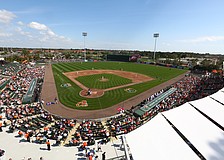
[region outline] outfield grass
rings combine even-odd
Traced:
[[[83,110],[94,110],[99,109],[106,108],[119,103],[125,100],[143,92],[151,88],[171,79],[177,76],[186,72],[186,70],[181,70],[173,68],[162,67],[143,64],[132,63],[116,62],[77,62],[73,63],[63,63],[53,64],[52,67],[59,98],[60,102],[66,106],[72,108]],[[103,96],[98,98],[93,98],[95,99],[80,97],[79,93],[82,89],[74,83],[68,78],[61,73],[66,72],[85,70],[90,70],[92,69],[96,69],[120,70],[140,73],[146,75],[155,79],[155,80],[135,85],[130,86],[127,88],[133,88],[138,91],[135,93],[128,93],[122,88],[105,92]],[[120,76],[116,77],[115,75],[109,75],[115,78],[124,79],[121,81],[117,80],[116,84],[109,84],[114,86],[118,85],[122,83],[132,83]],[[76,103],[83,100],[87,100],[89,106],[81,108],[75,107]],[[96,88],[90,86],[105,87],[102,81],[102,85],[89,82],[89,84],[84,84],[90,88]],[[70,83],[72,87],[61,87],[61,85],[66,83]],[[89,75],[92,76],[96,76],[95,80],[98,78],[97,75]],[[79,77],[76,79],[81,79],[84,77]],[[99,77],[102,77],[102,74],[100,74]],[[112,83],[113,81],[109,82]]]

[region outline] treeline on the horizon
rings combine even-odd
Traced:
[[[0,47],[0,57],[4,57],[6,61],[11,62],[15,61],[20,62],[26,60],[30,61],[34,61],[46,59],[84,59],[84,54],[86,59],[91,61],[96,60],[102,61],[103,60],[107,60],[107,55],[113,54],[114,55],[132,55],[136,54],[140,55],[139,62],[154,62],[167,64],[171,64],[180,66],[184,65],[190,67],[199,66],[205,66],[210,68],[219,69],[223,68],[224,55],[218,54],[213,54],[205,53],[205,54],[189,52],[166,52],[156,51],[154,60],[154,52],[152,51],[125,50],[117,50],[83,49],[57,49],[35,48],[6,48]],[[187,63],[182,61],[185,59]]]
[[[19,51],[20,52],[24,50],[26,50],[36,52],[50,52],[54,51],[56,54],[56,52],[65,53],[69,53],[73,52],[75,53],[84,52],[84,51],[92,53],[93,52],[99,52],[103,54],[125,54],[129,55],[134,54],[139,54],[143,56],[147,56],[152,57],[154,53],[154,51],[149,51],[131,50],[120,50],[110,49],[112,50],[106,49],[72,49],[74,48],[69,49],[65,49],[59,48],[60,49],[52,48],[26,48],[12,47],[14,48],[8,47],[0,47],[0,52],[3,52],[0,54],[3,54],[9,52],[15,52]],[[182,57],[180,58],[191,57],[211,57],[224,56],[224,55],[220,54],[208,53],[204,53],[188,52],[172,51],[174,52],[164,51],[156,51],[156,57],[159,58],[175,58]]]

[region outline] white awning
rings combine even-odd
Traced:
[[[223,88],[219,91],[224,91],[224,88]]]
[[[175,109],[163,113],[180,132],[191,142],[206,159],[213,160],[223,160],[224,158],[224,132],[215,125],[190,105],[190,104],[187,103]]]
[[[223,105],[209,97],[208,97],[198,100],[190,102],[188,102],[198,109],[207,115],[222,126],[223,128],[224,126],[224,105]]]
[[[139,128],[131,132],[126,135],[126,139],[131,151],[134,160],[145,160],[149,159],[156,160],[192,160],[199,159],[199,158],[193,151],[176,132],[169,124],[161,114],[158,114],[158,115],[148,122]]]
[[[224,91],[219,91],[215,93],[210,96],[211,97],[220,102],[224,104]]]

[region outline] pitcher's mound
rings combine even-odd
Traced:
[[[88,95],[88,90],[84,90],[80,91],[79,95],[80,93],[80,96],[88,98],[96,98],[100,97],[104,95],[104,91],[99,89],[91,89],[91,93],[92,94]]]
[[[106,82],[110,80],[105,78],[103,79],[99,79],[100,82]]]
[[[99,80],[101,82],[106,82],[110,80],[102,76]]]

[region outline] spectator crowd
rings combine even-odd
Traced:
[[[216,74],[212,74],[201,76],[191,74],[187,75],[179,81],[155,93],[137,105],[119,114],[101,121],[97,120],[84,120],[80,122],[74,119],[60,118],[44,110],[39,96],[44,78],[45,71],[44,67],[29,67],[29,68],[22,66],[16,66],[21,69],[14,73],[15,67],[11,67],[0,70],[0,75],[10,75],[10,77],[6,77],[0,76],[0,85],[7,81],[8,82],[1,91],[0,96],[0,132],[2,131],[2,127],[8,127],[8,132],[17,132],[18,136],[30,143],[37,143],[42,144],[47,143],[49,139],[54,140],[56,145],[79,146],[81,150],[86,150],[86,146],[94,145],[97,142],[99,146],[110,141],[111,138],[117,138],[117,135],[125,134],[139,127],[152,118],[159,112],[165,111],[177,107],[186,102],[202,98],[215,92],[222,88],[223,88],[223,76]],[[171,94],[143,115],[138,117],[134,114],[136,109],[142,107],[171,88],[176,88],[175,92]],[[38,79],[33,102],[29,104],[22,104],[23,97],[28,91],[30,83],[34,77]],[[94,150],[90,150],[85,152],[87,157],[94,156],[96,151]],[[0,157],[4,154],[4,150],[0,149]]]

